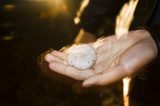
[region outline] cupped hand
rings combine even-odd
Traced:
[[[45,56],[46,61],[50,63],[49,64],[50,69],[60,74],[73,78],[77,80],[82,80],[83,82],[83,86],[88,87],[88,86],[97,85],[107,85],[118,81],[126,77],[134,75],[134,74],[140,72],[138,71],[150,62],[155,58],[157,54],[157,50],[156,45],[154,41],[150,35],[146,30],[136,30],[130,32],[125,36],[121,38],[117,39],[116,36],[112,36],[104,38],[95,42],[90,44],[93,48],[94,47],[97,53],[97,60],[93,68],[86,70],[79,70],[67,64],[67,56],[69,55],[64,52],[54,51],[50,53]]]

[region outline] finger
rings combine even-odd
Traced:
[[[115,67],[117,68],[112,68],[102,73],[99,73],[95,75],[94,76],[89,78],[83,82],[83,86],[86,87],[88,87],[94,85],[99,85],[103,86],[104,85],[108,85],[112,83],[116,82],[126,77],[126,75],[125,71],[122,71],[124,70],[120,67]]]
[[[56,72],[63,75],[70,77],[77,80],[83,80],[87,78],[92,75],[93,75],[93,71],[89,69],[90,70],[86,70],[82,71],[75,68],[71,66],[64,64],[56,62],[53,62],[49,64],[50,69],[51,69]]]
[[[45,56],[45,60],[48,62],[55,62],[53,61],[57,62],[62,63],[64,62],[62,59],[55,56],[51,54],[46,54]]]
[[[67,60],[67,56],[68,57],[66,53],[61,52],[57,51],[56,52],[55,50],[51,52],[51,54],[60,58],[64,60]]]

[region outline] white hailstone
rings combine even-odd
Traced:
[[[82,45],[73,46],[68,49],[65,51],[68,55],[68,61],[67,61],[69,65],[70,65],[78,69],[83,70],[91,68],[95,63],[96,61],[96,53],[95,49],[90,46],[91,45],[85,44],[80,44]]]

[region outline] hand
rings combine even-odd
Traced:
[[[47,63],[44,59],[44,56],[54,50],[49,50],[39,56],[38,61],[39,66],[43,75],[44,75],[50,79],[56,80],[65,84],[70,85],[74,85],[72,86],[77,85],[79,85],[79,82],[78,84],[74,84],[77,83],[77,80],[75,83],[75,80],[68,78],[62,75],[58,74],[53,71],[52,72],[49,68],[48,61]],[[96,41],[96,39],[95,35],[94,35],[91,33],[84,31],[86,30],[81,29],[80,30],[77,36],[74,41],[74,43],[87,43],[91,42]],[[67,47],[65,47],[60,50],[63,50],[65,48]]]
[[[96,48],[97,55],[97,59],[96,63],[93,68],[93,69],[84,70],[82,71],[75,68],[66,64],[67,58],[67,54],[66,54],[62,52],[54,51],[49,54],[47,54],[45,58],[48,63],[49,61],[49,65],[50,69],[55,71],[56,72],[67,76],[78,80],[83,80],[83,86],[87,87],[93,85],[107,85],[118,81],[126,77],[134,75],[134,74],[140,72],[138,71],[150,62],[156,57],[157,53],[157,49],[154,41],[150,35],[146,30],[135,30],[137,31],[132,31],[127,34],[127,36],[119,39],[116,38],[116,36],[111,36],[103,39],[91,44],[94,48],[96,44],[100,44],[101,45]]]

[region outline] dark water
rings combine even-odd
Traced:
[[[67,4],[68,8],[68,13],[64,12],[54,15],[49,12],[51,8],[54,12],[54,8],[45,4],[45,0],[40,2],[25,0],[2,0],[0,3],[0,62],[0,106],[98,106],[102,105],[102,101],[105,97],[103,94],[95,92],[88,92],[76,94],[72,86],[61,82],[55,79],[49,79],[42,74],[37,64],[37,57],[42,53],[50,48],[59,49],[65,45],[71,43],[78,30],[78,29],[74,24],[73,19],[79,6],[80,0],[68,0]],[[108,93],[116,98],[117,93],[118,94],[121,95],[115,88],[111,90],[107,90],[104,92],[118,92],[115,94]],[[11,4],[15,6],[10,10],[6,10],[4,6],[8,4]],[[116,100],[117,101],[121,104],[121,100]],[[115,100],[110,100],[111,102]]]

